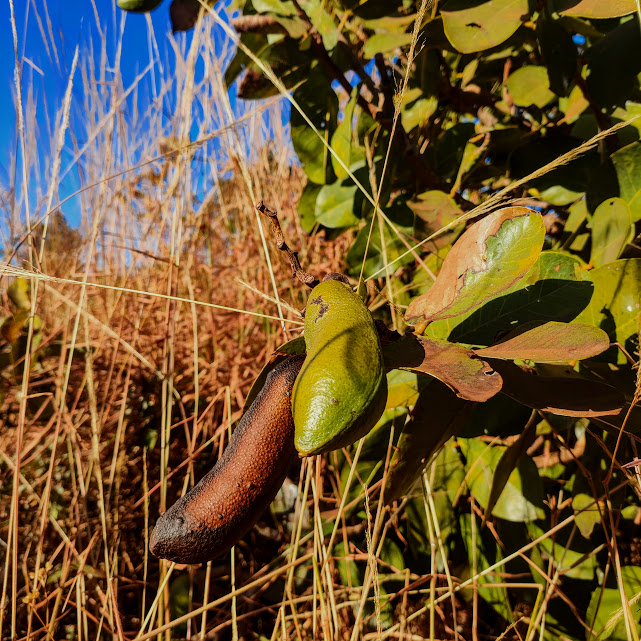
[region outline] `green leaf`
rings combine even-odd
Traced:
[[[257,14],[270,13],[285,16],[294,16],[298,14],[293,3],[288,0],[252,0],[252,4]]]
[[[311,22],[318,31],[322,37],[325,48],[330,51],[336,46],[339,32],[333,19],[325,9],[330,4],[322,0],[301,0],[301,5]]]
[[[574,495],[572,502],[572,507],[575,514],[575,522],[584,538],[590,537],[595,526],[601,522],[603,513],[606,508],[603,504],[599,506],[591,495],[580,493]]]
[[[336,126],[336,116],[338,109],[338,99],[331,85],[331,78],[322,65],[317,63],[312,65],[309,78],[295,90],[293,96],[322,136],[329,142]],[[329,153],[324,143],[309,126],[296,109],[292,108],[290,117],[292,142],[294,148],[309,179],[318,184],[324,184],[332,181],[333,177]]]
[[[593,286],[579,259],[560,252],[547,251],[542,253],[538,261],[528,274],[502,295],[491,300],[478,310],[474,310],[453,318],[435,322],[428,326],[426,336],[479,345],[492,345],[501,333],[523,324],[536,321],[572,321],[588,304],[592,296]]]
[[[548,75],[546,68],[540,66],[526,65],[519,68],[508,77],[506,84],[513,101],[517,106],[528,107],[532,105],[542,108],[550,102],[556,96],[550,89]]]
[[[357,190],[357,185],[345,186],[339,180],[329,185],[324,185],[317,195],[315,214],[317,222],[329,228],[338,228],[347,227],[358,223],[358,219],[354,213],[354,200]]]
[[[395,369],[388,372],[387,377],[388,393],[386,405],[386,409],[389,409],[401,407],[405,408],[414,405],[418,396],[418,392],[419,384],[418,377],[415,373]]]
[[[626,202],[620,198],[610,198],[599,205],[592,217],[591,225],[592,231],[592,244],[591,263],[596,267],[604,265],[617,259],[625,247],[634,238],[634,227],[631,220],[631,212]]]
[[[363,49],[363,55],[367,58],[372,58],[378,53],[386,53],[396,49],[405,47],[410,44],[413,34],[401,32],[386,32],[384,33],[376,33],[367,40]]]
[[[632,258],[619,260],[591,271],[590,275],[594,288],[593,295],[588,306],[574,321],[589,324],[600,328],[607,332],[612,342],[617,341],[627,349],[631,355],[639,348],[637,340],[639,316],[641,309],[641,259]],[[624,355],[614,348],[610,356],[620,363],[627,363]]]
[[[554,11],[565,15],[592,18],[608,18],[617,17],[633,13],[637,8],[635,0],[553,0]]]
[[[381,241],[381,228],[376,220],[370,236],[370,219],[360,229],[356,239],[347,253],[346,260],[349,267],[348,273],[356,277],[360,275],[364,258],[363,276],[367,278],[383,269],[387,263],[394,263],[393,272],[404,265],[415,263],[412,254],[403,255],[407,253],[407,247],[390,228],[387,222],[383,222],[383,241]],[[396,227],[401,234],[412,236],[413,228]]]
[[[545,232],[541,214],[522,207],[509,207],[497,211],[471,226],[459,239],[445,259],[436,281],[426,293],[411,302],[406,313],[406,321],[412,324],[423,320],[430,321],[453,317],[478,307],[498,294],[510,288],[532,268],[541,253]]]
[[[594,326],[554,322],[549,322],[530,329],[531,324],[527,324],[511,333],[503,340],[497,344],[483,349],[475,350],[478,356],[512,360],[517,359],[539,362],[561,362],[589,358],[603,352],[609,348],[610,342],[608,335],[603,331]]]
[[[304,231],[310,235],[317,223],[315,214],[317,198],[322,186],[312,182],[308,181],[300,197],[298,204],[298,212],[301,225]]]
[[[354,143],[352,129],[354,109],[359,95],[360,86],[356,86],[353,90],[350,98],[343,112],[343,119],[336,128],[331,140],[331,145],[337,155],[348,168],[355,164],[364,160],[364,154]],[[348,174],[335,157],[332,155],[332,163],[335,174],[341,180],[347,178]]]
[[[506,448],[499,460],[492,478],[488,501],[486,507],[486,515],[492,513],[508,482],[512,474],[516,470],[527,450],[533,443],[536,437],[536,421],[530,420],[525,430],[521,433],[516,441]]]
[[[172,580],[169,589],[169,603],[171,619],[175,619],[188,613],[192,604],[192,594],[193,584],[188,574],[182,574]],[[186,633],[186,625],[184,625],[184,631],[181,635]]]
[[[545,537],[545,531],[534,523],[528,523],[527,528],[530,536],[533,540],[543,538],[533,550],[532,558],[546,573],[550,572],[550,560],[553,568],[569,578],[577,579],[585,581],[593,581],[600,564],[597,555],[588,553],[593,552],[593,546],[579,539],[561,542],[559,538],[563,539],[563,536]],[[587,639],[593,639],[592,635],[588,635]],[[532,572],[536,579],[537,572]],[[539,574],[540,580],[545,581]],[[568,547],[571,542],[573,547]]]
[[[379,31],[379,30],[391,32],[405,31],[409,26],[413,24],[416,18],[416,13],[400,16],[390,15],[375,19],[363,20],[363,24],[368,30]]]
[[[473,123],[467,122],[461,122],[449,128],[426,148],[425,154],[427,161],[434,167],[438,167],[439,175],[447,179],[455,178],[464,156],[465,148],[471,138],[476,135],[475,127]]]
[[[454,200],[449,194],[439,190],[429,190],[418,195],[412,200],[407,203],[416,216],[428,223],[428,233],[432,233],[450,223],[457,218],[463,213]]]
[[[287,88],[292,87],[309,77],[312,60],[308,52],[301,52],[298,43],[290,38],[279,36],[278,40],[270,43],[259,51],[257,55],[280,79]],[[265,76],[262,70],[252,61],[247,64],[246,70],[238,86],[238,96],[246,100],[260,99],[278,94],[278,90],[269,78]]]
[[[570,92],[568,98],[561,98],[559,101],[559,108],[565,115],[565,120],[569,123],[575,122],[584,111],[590,106],[582,91],[577,85]],[[551,82],[551,88],[553,85],[552,80]]]
[[[600,159],[597,153],[592,152],[578,158],[568,165],[560,166],[528,184],[539,191],[541,199],[546,200],[554,205],[565,206],[579,199],[588,189],[594,180],[595,173],[600,167]],[[558,134],[536,139],[518,148],[510,157],[510,169],[514,178],[522,178],[553,161],[561,155],[574,149],[577,145],[577,141],[569,136],[563,136]]]
[[[441,10],[445,33],[448,39],[457,50],[463,53],[471,53],[483,51],[499,45],[510,37],[529,15],[528,0],[487,0],[483,3],[476,0],[449,0]]]
[[[466,418],[473,405],[459,398],[439,381],[433,380],[422,390],[411,413],[411,417],[404,427],[391,460],[384,495],[387,504],[397,500],[407,492],[431,457],[453,434],[457,428]]]
[[[225,72],[225,84],[228,89],[246,67],[250,66],[252,62],[248,55],[239,47],[227,68]],[[253,53],[258,55],[268,44],[267,36],[263,34],[244,33],[240,35],[240,41]]]
[[[630,210],[632,222],[636,222],[641,220],[641,142],[636,142],[616,151],[612,156],[612,161],[614,165],[618,181],[621,200],[622,199],[627,202]]]
[[[641,636],[641,627],[639,623],[641,615],[641,602],[637,597],[641,590],[641,567],[633,566],[623,566],[621,570],[621,577],[612,577],[606,588],[594,590],[586,615],[586,620],[593,622],[592,630],[586,633],[586,639],[594,638],[593,633],[600,640],[612,639],[616,641],[624,641],[630,638],[627,633],[620,590],[616,582],[621,581],[631,611],[633,624],[636,629],[636,637]],[[610,574],[615,574],[614,569]]]
[[[513,522],[525,522],[543,518],[545,514],[543,508],[544,489],[537,468],[531,459],[525,457],[511,473],[491,513],[495,516]],[[488,505],[492,484],[499,462],[507,448],[503,446],[491,446],[477,439],[459,439],[462,452],[467,461],[467,474],[466,481],[471,493],[484,508]]]
[[[17,341],[29,319],[30,315],[29,309],[20,309],[15,315],[4,320],[0,328],[0,332],[5,340],[10,343]]]
[[[402,122],[407,132],[409,132],[416,127],[425,123],[436,111],[438,107],[438,98],[433,95],[428,98],[422,98],[415,101],[408,106],[404,106],[402,113]]]

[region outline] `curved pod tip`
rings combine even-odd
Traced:
[[[291,465],[297,458],[294,442],[294,427],[291,409],[291,395],[293,386],[304,359],[303,354],[290,357],[275,367],[267,376],[265,384],[235,429],[223,454],[214,467],[200,482],[159,517],[150,539],[150,550],[155,556],[179,563],[190,564],[206,562],[225,554],[251,529],[272,501],[280,488]]]

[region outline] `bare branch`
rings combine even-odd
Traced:
[[[292,270],[292,275],[309,287],[313,288],[320,282],[314,276],[303,270],[298,258],[298,253],[290,249],[286,243],[284,237],[278,218],[277,212],[273,211],[266,207],[262,200],[256,205],[256,209],[262,214],[268,217],[277,242],[277,248],[287,254]]]

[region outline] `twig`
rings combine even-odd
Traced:
[[[288,34],[287,29],[280,24],[276,19],[270,16],[258,15],[250,15],[246,16],[240,16],[231,20],[231,24],[238,33],[257,33],[264,34],[279,33]]]
[[[298,258],[298,253],[290,249],[286,243],[284,237],[278,218],[277,212],[273,211],[266,207],[262,200],[256,205],[256,209],[262,214],[266,216],[270,219],[271,226],[277,242],[277,248],[287,254],[292,270],[292,275],[311,288],[313,288],[320,283],[314,276],[303,270]]]

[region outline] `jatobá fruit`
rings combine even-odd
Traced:
[[[346,284],[337,280],[326,280],[312,290],[306,308],[304,331],[307,355],[293,389],[292,406],[295,429],[295,447],[304,456],[330,451],[351,444],[368,433],[378,420],[384,410],[387,396],[387,383],[379,338],[371,315],[359,296]]]
[[[157,8],[163,0],[117,0],[117,6],[123,10],[127,11],[140,13],[149,12]]]

